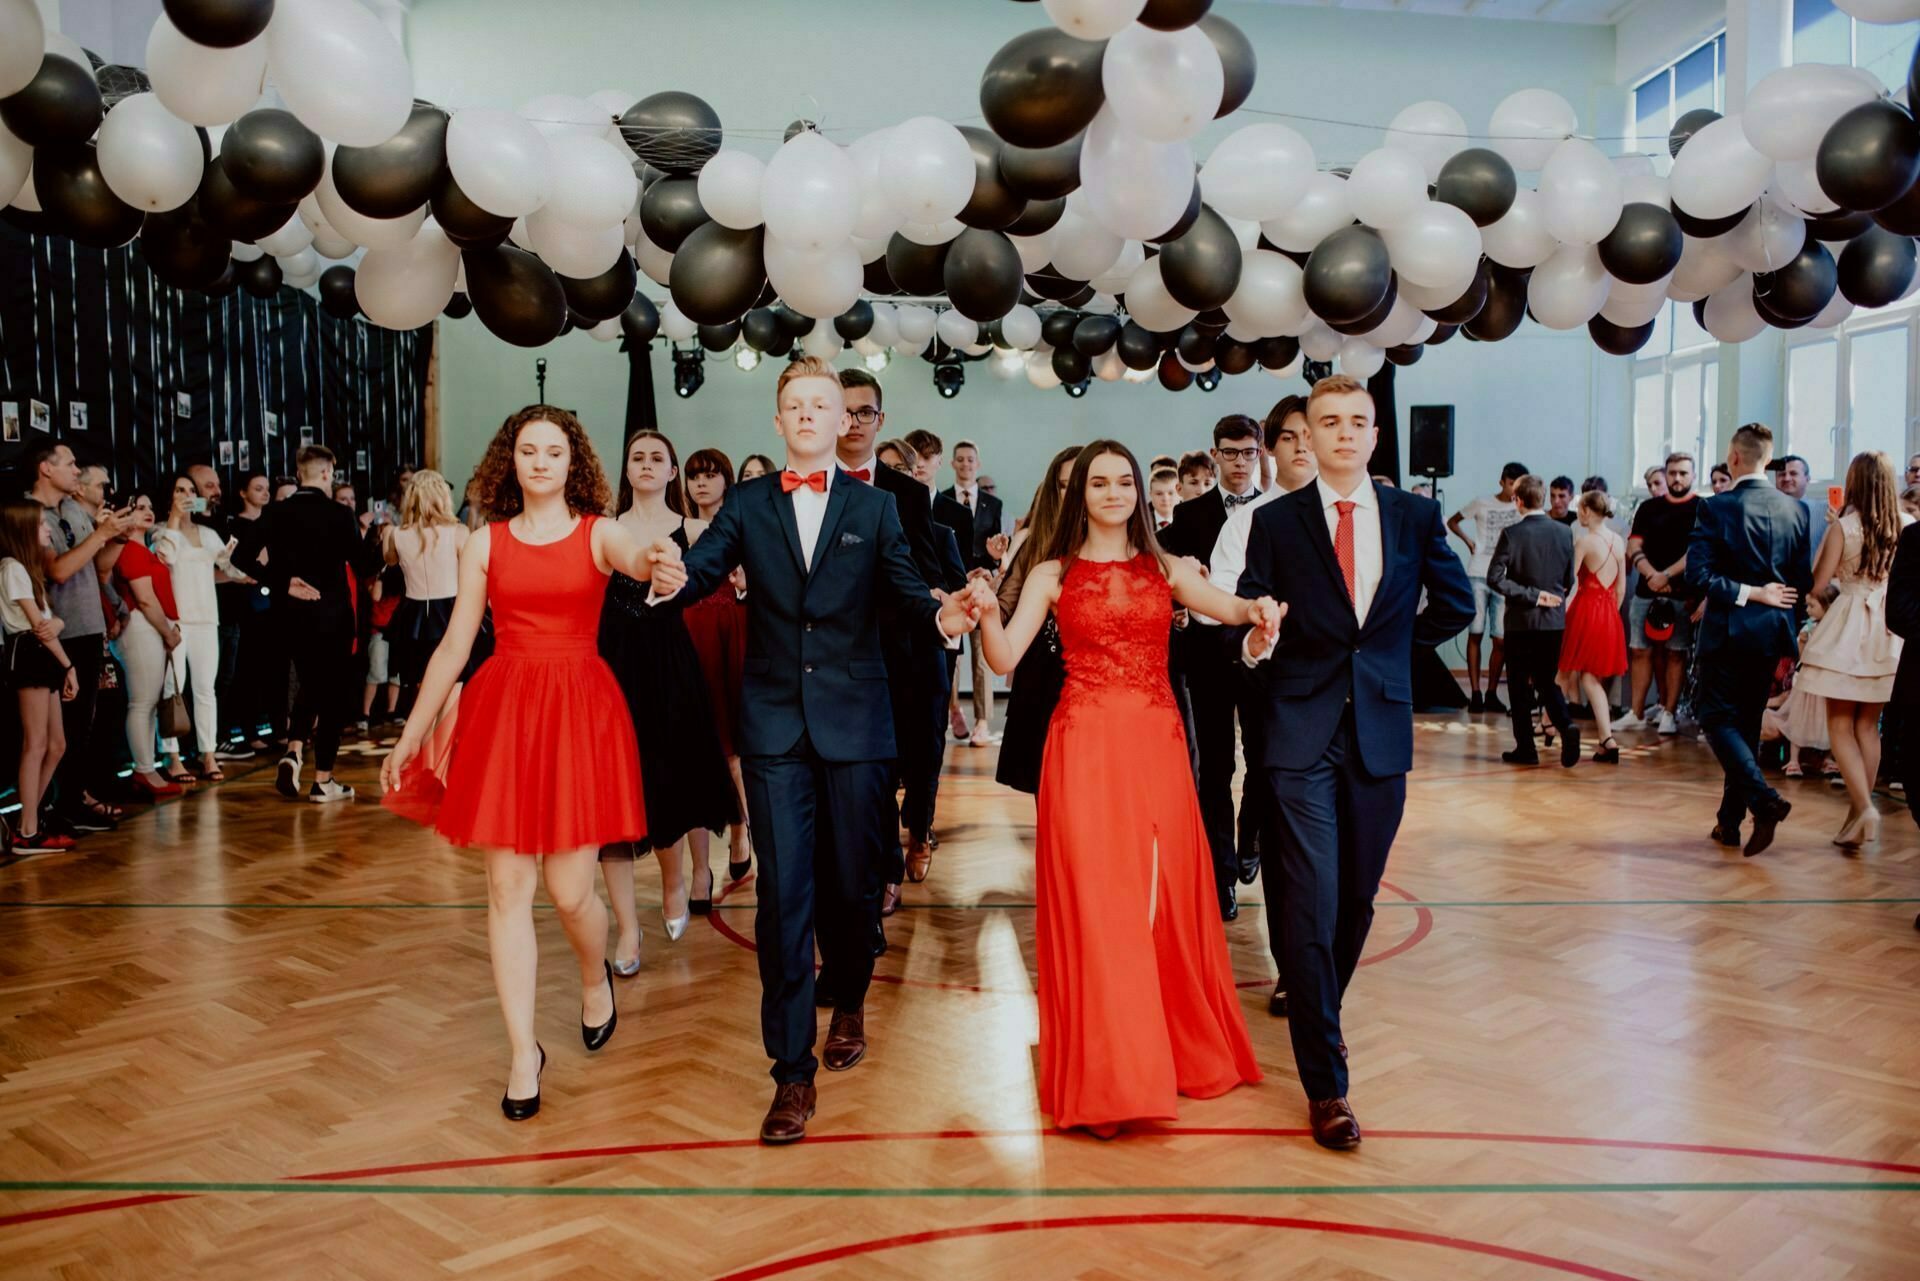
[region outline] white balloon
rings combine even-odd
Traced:
[[[234,261],[244,263],[255,261],[264,256],[266,252],[258,245],[253,243],[234,241],[231,248],[230,256]]]
[[[1367,153],[1354,168],[1347,182],[1347,193],[1354,214],[1366,225],[1385,231],[1410,218],[1428,203],[1426,172],[1420,160],[1409,152],[1385,148]]]
[[[1222,215],[1222,219],[1233,233],[1242,251],[1249,252],[1257,248],[1261,232],[1260,223],[1256,220],[1235,218]]]
[[[1772,190],[1775,195],[1803,215],[1816,217],[1838,212],[1839,206],[1837,202],[1828,197],[1818,182],[1816,161],[1812,159],[1778,164],[1774,171]]]
[[[1620,296],[1619,290],[1624,287],[1617,285],[1615,290],[1601,310],[1600,315],[1609,322],[1624,328],[1634,328],[1653,321],[1668,304],[1669,300],[1664,294],[1652,299]]]
[[[1057,388],[1062,384],[1062,380],[1052,367],[1050,353],[1035,351],[1028,354],[1026,361],[1026,372],[1029,382],[1035,387],[1042,390],[1051,390]]]
[[[856,235],[848,239],[864,265],[883,258],[890,242],[890,238],[869,240]]]
[[[979,337],[979,325],[956,310],[947,310],[940,313],[936,327],[937,336],[950,347],[963,348],[976,344]]]
[[[672,342],[682,342],[691,339],[697,334],[698,325],[684,314],[670,298],[659,307],[660,331]]]
[[[1371,345],[1383,349],[1407,344],[1424,318],[1422,311],[1411,302],[1402,298],[1396,298],[1387,318],[1372,330],[1359,336]]]
[[[1338,354],[1340,372],[1354,378],[1367,379],[1380,372],[1386,361],[1385,351],[1360,337],[1349,337],[1344,341]]]
[[[1537,170],[1544,166],[1558,145],[1578,132],[1578,116],[1564,97],[1549,90],[1535,88],[1518,91],[1505,99],[1493,110],[1488,130],[1492,147],[1520,171]]]
[[[1294,252],[1311,252],[1327,236],[1351,223],[1354,217],[1346,179],[1337,174],[1323,172],[1314,174],[1305,183],[1293,208],[1276,219],[1262,220],[1262,231],[1270,241],[1283,250]]]
[[[1428,316],[1422,315],[1419,322],[1407,340],[1408,345],[1420,345],[1428,341],[1438,330],[1439,322]]]
[[[1023,272],[1029,274],[1040,271],[1051,262],[1054,234],[1053,227],[1034,236],[1009,236],[1021,259]]]
[[[146,48],[146,65],[156,98],[175,116],[193,125],[226,124],[252,108],[262,94],[268,59],[267,41],[264,35],[235,48],[210,48],[186,39],[163,12],[155,20]]]
[[[1089,281],[1101,295],[1116,295],[1123,293],[1132,274],[1146,258],[1144,247],[1139,241],[1129,240],[1124,243],[1117,259],[1105,272]]]
[[[1437,288],[1454,285],[1456,298],[1473,280],[1482,251],[1482,234],[1470,216],[1454,206],[1429,201],[1385,236],[1393,266],[1404,281]]]
[[[933,225],[958,215],[971,199],[975,177],[974,157],[966,138],[952,124],[933,116],[917,116],[891,128],[880,145],[879,179],[891,203],[910,220]]]
[[[350,257],[359,247],[329,226],[323,226],[314,230],[313,248],[319,256],[336,261]]]
[[[1774,201],[1763,199],[1756,204],[1736,228],[1721,238],[1724,251],[1731,260],[1743,270],[1756,273],[1774,271],[1792,261],[1805,245],[1807,226],[1803,220]]]
[[[542,134],[552,138],[570,134],[604,140],[610,123],[609,110],[590,99],[563,94],[550,94],[536,97],[522,104],[517,113]],[[611,114],[617,115],[624,111],[623,107]]]
[[[1041,324],[1038,316],[1032,307],[1024,304],[1016,304],[1001,321],[1001,333],[1007,344],[1016,349],[1031,348],[1040,342],[1041,335]]]
[[[1065,210],[1051,232],[1052,264],[1057,274],[1069,279],[1089,281],[1113,268],[1125,244],[1125,239],[1111,232],[1090,215],[1084,195],[1077,191],[1068,197]]]
[[[1441,170],[1448,159],[1468,146],[1468,126],[1460,112],[1445,102],[1430,100],[1413,104],[1396,115],[1386,130],[1385,143],[1387,147],[1406,151],[1418,158],[1425,168],[1429,182],[1437,181]]]
[[[844,349],[845,343],[831,324],[817,324],[803,338],[801,347],[804,354],[829,361],[838,357]]]
[[[11,96],[27,86],[37,74],[41,64],[46,34],[38,6],[31,0],[0,0],[0,97]]]
[[[518,218],[536,211],[546,202],[550,188],[552,163],[548,140],[526,120],[510,112],[486,108],[464,108],[454,113],[447,127],[446,146],[448,169],[461,191],[479,207],[500,217]]]
[[[1538,192],[1522,187],[1517,191],[1515,202],[1506,215],[1482,231],[1483,247],[1488,257],[1501,265],[1516,269],[1533,268],[1545,261],[1559,245],[1548,226],[1545,206]]]
[[[405,54],[383,22],[356,0],[278,0],[264,38],[276,87],[290,110],[311,129],[337,144],[370,147],[389,140],[407,123],[413,103],[413,77]]]
[[[933,246],[949,243],[965,230],[966,226],[955,217],[932,224],[926,224],[910,221],[902,224],[897,233],[914,244]]]
[[[340,197],[331,177],[331,156],[314,195],[324,221],[342,235],[360,245],[370,248],[398,247],[414,240],[426,218],[425,206],[399,218],[385,219],[370,218],[349,207]]]
[[[1835,6],[1843,12],[1864,22],[1876,24],[1893,24],[1920,18],[1920,0],[1834,0]]]
[[[848,241],[816,252],[797,249],[769,236],[763,249],[770,282],[786,304],[802,314],[823,322],[839,315],[859,300],[864,284],[864,270],[858,254]]]
[[[1340,353],[1346,339],[1322,323],[1317,321],[1298,337],[1302,353],[1309,359],[1322,362],[1334,360]]]
[[[1043,0],[1043,6],[1051,20],[1062,30],[1080,39],[1092,41],[1110,38],[1131,25],[1145,7],[1146,0]]]
[[[793,246],[819,252],[844,243],[854,230],[860,209],[857,166],[845,151],[819,133],[807,129],[785,143],[766,166],[762,190],[762,203],[768,233]]]
[[[1666,209],[1670,204],[1670,192],[1666,178],[1642,173],[1631,173],[1622,171],[1622,204],[1647,203]]]
[[[312,231],[296,212],[284,225],[268,235],[260,238],[255,242],[261,250],[277,257],[283,257],[299,253],[313,244],[314,236]]]
[[[10,205],[27,181],[32,167],[33,149],[0,124],[0,206]]]
[[[1712,122],[1689,139],[1675,158],[1669,178],[1673,204],[1699,219],[1720,219],[1741,211],[1758,198],[1773,173],[1772,161],[1752,147],[1746,138],[1742,116],[1737,113]]]
[[[1472,282],[1468,281],[1468,286],[1454,287],[1451,282],[1438,287],[1423,286],[1403,279],[1398,286],[1398,297],[1406,299],[1411,305],[1422,310],[1438,310],[1449,306],[1460,299]]]
[[[309,247],[305,247],[294,253],[275,256],[285,276],[289,278],[311,274],[317,276],[320,269],[318,255]]]
[[[1149,331],[1164,333],[1179,329],[1193,320],[1197,312],[1178,303],[1167,291],[1161,272],[1161,258],[1155,257],[1144,261],[1133,273],[1124,292],[1130,317]]]
[[[619,318],[615,317],[597,323],[588,330],[589,335],[596,341],[603,342],[612,342],[621,337],[622,329]]]
[[[30,163],[28,170],[9,206],[29,212],[43,212],[37,195]]]
[[[1315,175],[1316,158],[1311,144],[1295,130],[1279,123],[1261,123],[1239,128],[1214,148],[1200,174],[1201,189],[1206,202],[1224,216],[1264,221],[1281,218],[1297,206]]]
[[[1244,254],[1240,280],[1234,294],[1222,307],[1234,324],[1248,326],[1263,337],[1279,334],[1303,322],[1310,314],[1304,294],[1304,274],[1300,266],[1282,254],[1269,250],[1258,249]]]
[[[924,347],[935,335],[937,328],[937,316],[931,309],[919,304],[906,304],[899,308],[897,318],[900,341],[914,345],[917,350]]]
[[[170,113],[153,93],[137,93],[121,100],[107,113],[97,136],[97,158],[102,177],[117,197],[133,207],[150,211],[174,210],[191,198],[199,186],[204,167],[199,136],[194,127]]]
[[[1705,328],[1716,338],[1726,343],[1741,343],[1758,336],[1766,327],[1766,322],[1761,318],[1754,305],[1752,276],[1743,273],[1730,283],[1717,290],[1707,298],[1704,313]]]
[[[444,308],[453,294],[460,263],[460,253],[435,223],[425,224],[412,242],[396,247],[371,250],[362,260],[354,276],[355,297],[372,323],[395,330],[414,329],[431,322]]]
[[[1596,244],[1607,236],[1618,222],[1623,202],[1622,180],[1610,160],[1594,144],[1583,139],[1571,139],[1561,144],[1547,161],[1540,175],[1540,191],[1549,231],[1563,244],[1578,245]]]
[[[1748,91],[1741,115],[1744,134],[1755,150],[1777,162],[1805,160],[1813,157],[1830,126],[1849,110],[1879,97],[1878,88],[1854,68],[1808,63],[1784,67],[1765,76]]]
[[[1080,310],[1087,314],[1112,315],[1118,313],[1118,300],[1114,295],[1104,292],[1096,292],[1094,297],[1081,306]]]
[[[882,346],[889,347],[900,338],[896,317],[897,313],[893,304],[877,301],[871,304],[874,315],[873,325],[867,337]]]
[[[1836,291],[1834,298],[1809,324],[1810,328],[1825,330],[1835,328],[1851,316],[1856,306],[1842,294]]]
[[[1698,239],[1686,235],[1683,239],[1683,256],[1669,283],[1668,295],[1675,300],[1689,302],[1704,298],[1733,281],[1740,275],[1740,269],[1726,253],[1719,241]]]
[[[1129,132],[1109,107],[1103,107],[1086,131],[1079,165],[1089,211],[1109,230],[1128,239],[1146,240],[1159,237],[1175,224],[1186,210],[1195,185],[1192,153],[1186,142],[1153,143]]]
[[[717,222],[730,229],[749,230],[763,222],[762,192],[766,166],[755,156],[739,150],[723,149],[710,158],[699,172],[696,182],[697,195],[702,208]]]
[[[1179,354],[1176,350],[1176,359],[1181,366],[1191,372],[1198,373],[1215,367],[1216,362],[1212,357],[1200,362],[1190,361],[1186,356]]]
[[[668,286],[673,254],[663,249],[650,240],[642,230],[638,232],[630,243],[641,271],[658,285]]]
[[[73,63],[98,84],[98,76],[84,47],[76,40],[57,29],[46,29],[42,41],[44,54],[60,56]]]
[[[551,168],[550,197],[538,212],[591,231],[620,225],[635,205],[639,194],[638,180],[631,165],[619,151],[599,137],[577,132],[563,132],[547,137]]]
[[[859,212],[853,232],[864,239],[885,241],[906,219],[881,175],[881,164],[891,130],[883,129],[863,136],[849,147],[848,154],[854,165],[860,198]]]
[[[1121,380],[1126,374],[1128,367],[1119,354],[1117,348],[1111,348],[1093,361],[1093,372],[1098,379],[1105,382],[1113,382]]]
[[[1217,47],[1204,30],[1196,25],[1169,32],[1135,24],[1122,30],[1108,42],[1102,61],[1102,79],[1107,105],[1129,132],[1152,142],[1173,142],[1191,138],[1214,119],[1224,94],[1224,70]]]
[[[534,251],[557,274],[576,279],[588,279],[603,274],[614,266],[626,249],[622,227],[617,224],[595,228],[562,219],[548,206],[526,217],[526,229]],[[593,140],[596,145],[606,145]]]
[[[1601,264],[1597,248],[1589,245],[1566,245],[1533,271],[1528,288],[1529,307],[1535,320],[1548,328],[1566,330],[1583,326],[1601,311],[1606,302],[1612,279]]]
[[[875,355],[890,348],[877,342],[870,335],[856,340],[851,345],[852,349],[860,356],[865,357]]]
[[[905,338],[893,345],[893,350],[898,354],[909,356],[916,356],[921,354],[925,351],[928,344],[924,342],[916,342]]]

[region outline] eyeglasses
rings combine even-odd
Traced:
[[[1241,449],[1216,448],[1216,452],[1223,461],[1244,461],[1249,462],[1257,460],[1261,452],[1258,447],[1249,447]]]
[[[850,416],[863,427],[869,427],[875,424],[882,416],[882,411],[872,407],[862,407],[858,409],[848,411]]]

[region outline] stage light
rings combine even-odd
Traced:
[[[675,393],[682,398],[690,398],[704,385],[704,353],[698,346],[685,350],[677,349],[673,351]]]
[[[1086,394],[1091,382],[1091,378],[1073,382],[1062,382],[1062,388],[1070,398],[1081,398]]]
[[[940,396],[947,399],[952,399],[960,393],[965,381],[965,373],[963,368],[956,364],[943,364],[935,367],[933,371],[933,383]]]
[[[734,362],[737,368],[744,372],[750,372],[756,368],[761,360],[761,355],[757,350],[743,345],[735,351]]]
[[[889,365],[891,358],[891,352],[883,348],[868,355],[864,359],[865,367],[870,371],[877,374],[885,370]]]
[[[1217,367],[1210,367],[1195,374],[1194,383],[1202,392],[1211,392],[1219,386],[1222,376]]]

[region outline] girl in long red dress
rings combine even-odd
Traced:
[[[537,947],[532,908],[541,871],[578,963],[582,988],[581,1036],[589,1051],[605,1045],[617,1022],[611,970],[606,961],[607,913],[594,885],[599,847],[640,837],[646,829],[635,731],[620,687],[597,649],[598,624],[610,572],[650,580],[654,557],[617,523],[599,518],[609,503],[608,487],[583,427],[570,412],[547,406],[532,406],[509,417],[489,446],[477,473],[481,506],[495,522],[476,532],[461,553],[458,590],[447,631],[428,665],[413,713],[381,772],[388,808],[431,824],[454,845],[484,847],[489,886],[488,931],[493,972],[513,1055],[501,1110],[511,1120],[527,1119],[539,1109],[539,1076],[546,1057],[534,1034]],[[492,608],[495,653],[459,692],[456,722],[436,726],[465,666],[484,612]],[[438,751],[423,753],[431,735]]]
[[[1038,792],[1036,875],[1040,1103],[1056,1124],[1110,1137],[1128,1122],[1174,1119],[1179,1095],[1206,1099],[1261,1079],[1239,1003],[1218,910],[1208,843],[1168,676],[1167,653],[1174,602],[1225,623],[1277,630],[1284,610],[1269,599],[1246,601],[1211,587],[1193,562],[1166,557],[1152,536],[1137,462],[1118,441],[1096,441],[1080,452],[1046,559],[1031,569],[1011,621],[1003,628],[989,588],[975,585],[985,604],[981,632],[989,665],[1001,675],[1012,670],[1051,612],[1056,619],[1067,673],[1046,741]]]
[[[1604,684],[1628,670],[1625,633],[1618,610],[1625,591],[1624,561],[1619,536],[1607,526],[1611,502],[1602,491],[1583,493],[1577,507],[1580,532],[1575,545],[1576,587],[1566,609],[1566,627],[1559,666],[1561,687],[1571,700],[1585,699],[1593,713],[1599,740],[1592,758],[1597,763],[1618,764],[1619,750],[1611,728],[1609,701]]]
[[[729,826],[729,880],[739,881],[751,868],[750,832],[744,818],[747,811],[741,763],[735,744],[746,653],[746,609],[740,593],[744,588],[744,574],[737,569],[728,581],[706,597],[687,606],[684,616],[708,687],[710,705],[731,772],[742,820]],[[686,488],[697,518],[711,523],[735,486],[731,461],[720,450],[705,447],[689,455],[685,466]],[[703,829],[688,833],[690,851],[695,868],[708,864],[708,833]]]

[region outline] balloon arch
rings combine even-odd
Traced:
[[[945,364],[996,351],[1040,387],[1152,376],[1179,390],[1199,371],[1290,373],[1301,356],[1365,377],[1453,338],[1500,342],[1528,317],[1553,330],[1586,327],[1597,347],[1622,356],[1641,349],[1668,300],[1689,303],[1714,338],[1739,343],[1771,328],[1824,327],[1914,293],[1920,216],[1920,125],[1875,76],[1857,68],[1798,64],[1754,84],[1741,114],[1687,113],[1672,128],[1668,177],[1644,157],[1609,158],[1558,93],[1527,88],[1501,101],[1482,134],[1443,101],[1409,105],[1352,168],[1322,169],[1307,139],[1277,118],[1243,124],[1197,163],[1190,141],[1207,123],[1245,109],[1257,72],[1252,44],[1204,0],[1042,0],[1051,24],[1014,37],[991,59],[979,84],[984,130],[921,115],[840,146],[801,120],[768,161],[726,146],[722,120],[692,93],[546,95],[510,111],[415,102],[407,59],[388,29],[354,0],[169,0],[149,39],[145,71],[103,66],[41,20],[34,0],[0,0],[0,197],[11,220],[94,247],[140,242],[147,266],[166,284],[215,294],[315,287],[328,313],[401,330],[471,313],[506,342],[538,347],[577,327],[604,341],[667,339],[771,355],[899,352]],[[1920,0],[1838,0],[1865,22],[1920,19]],[[659,308],[641,290],[641,274],[667,294]],[[270,81],[286,106],[258,106]]]

